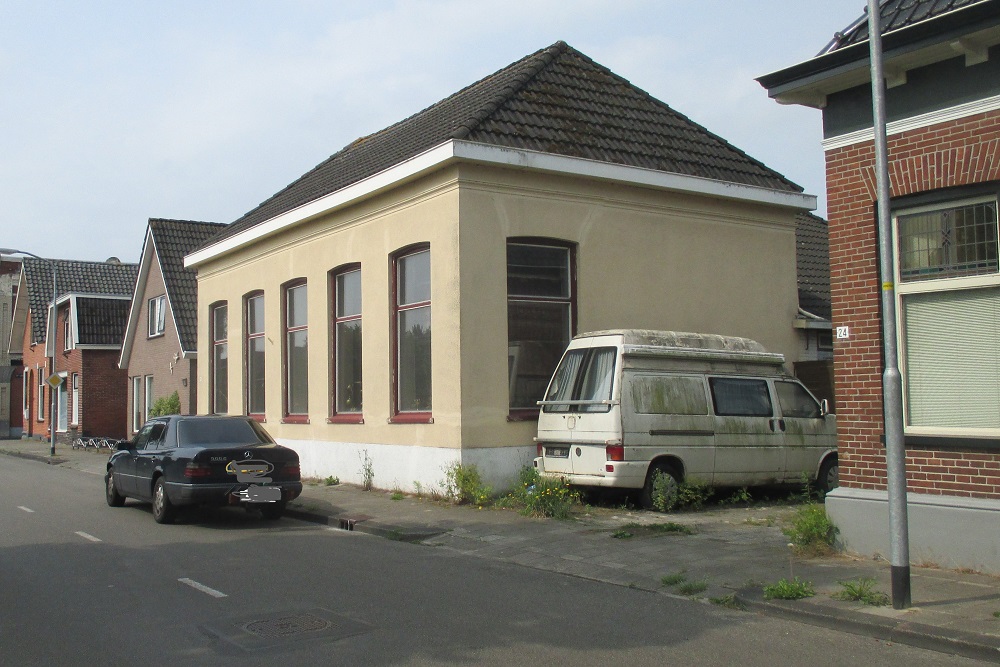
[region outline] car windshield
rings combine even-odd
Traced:
[[[272,441],[259,429],[255,428],[255,424],[247,420],[237,419],[193,419],[179,421],[177,427],[177,438],[179,446],[203,446],[216,447],[220,446],[270,443]]]

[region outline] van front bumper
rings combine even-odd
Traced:
[[[613,467],[613,471],[606,471],[600,475],[584,474],[550,471],[545,470],[544,457],[538,457],[534,459],[534,466],[542,477],[565,480],[568,484],[576,486],[591,486],[609,488],[640,489],[644,486],[649,464],[648,462],[638,462],[618,461],[608,462],[607,465]]]

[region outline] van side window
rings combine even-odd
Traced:
[[[609,412],[610,402],[617,349],[613,347],[570,350],[564,357],[554,376],[545,399],[544,411],[549,412]],[[575,401],[587,402],[582,404]]]
[[[709,379],[716,414],[720,416],[750,416],[769,417],[773,416],[773,411],[766,380],[715,377]]]
[[[698,377],[666,376],[635,376],[631,385],[631,394],[634,411],[639,414],[708,415],[708,404],[702,379]]]
[[[780,381],[775,383],[776,391],[783,418],[819,418],[821,414],[820,407],[816,401],[802,386],[794,382]]]

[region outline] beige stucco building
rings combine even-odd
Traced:
[[[379,488],[435,487],[453,462],[476,464],[489,482],[503,487],[534,454],[536,404],[563,347],[573,333],[619,327],[685,330],[751,337],[796,362],[799,347],[792,323],[797,314],[795,215],[815,206],[815,198],[562,43],[536,53],[387,130],[354,143],[236,222],[185,259],[198,275],[198,357],[198,402],[198,411],[255,414],[279,441],[299,451],[303,475],[362,482],[367,468]],[[584,92],[564,82],[574,76],[596,86]],[[539,90],[555,102],[537,103]],[[576,134],[552,124],[570,122]],[[522,121],[531,110],[538,126]]]

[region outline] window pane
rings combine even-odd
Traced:
[[[508,243],[507,248],[507,260],[508,274],[507,279],[508,295],[555,297],[569,298],[570,294],[570,252],[568,248],[527,245]]]
[[[247,333],[251,335],[254,334],[259,334],[264,332],[264,299],[263,294],[249,298],[247,301]]]
[[[430,252],[428,250],[400,258],[397,263],[397,293],[398,305],[403,305],[427,301],[431,299],[430,280]]]
[[[709,378],[717,415],[728,416],[755,416],[768,417],[772,416],[773,412],[766,381],[762,380],[718,378]]]
[[[336,334],[336,364],[337,374],[336,397],[336,412],[360,412],[362,408],[362,362],[361,351],[362,329],[360,320],[338,323]]]
[[[562,401],[569,400],[572,396],[573,387],[576,382],[577,374],[583,362],[585,350],[572,350],[567,353],[554,376],[545,401]],[[569,412],[569,404],[565,405],[551,405],[544,408],[546,412]]]
[[[995,201],[958,207],[897,216],[899,267],[901,282],[996,273],[998,268],[997,212]]]
[[[591,351],[585,371],[581,381],[580,389],[576,398],[589,401],[594,400],[610,400],[615,363],[616,348],[599,348]],[[580,412],[606,412],[610,409],[610,405],[585,405],[580,407]]]
[[[969,290],[944,291],[922,294],[904,295],[902,302],[903,327],[902,336],[903,355],[905,359],[906,421],[907,426],[962,428],[1000,428],[1000,288],[986,288]]]
[[[214,373],[213,382],[214,389],[213,400],[213,409],[215,413],[224,413],[228,412],[228,344],[222,343],[213,346],[214,353],[213,362],[213,369]]]
[[[287,414],[308,414],[308,338],[307,331],[294,331],[287,334],[288,375],[287,384]]]
[[[554,370],[570,339],[570,303],[525,302],[509,301],[508,306],[508,345],[510,400],[510,408],[535,408],[543,395]]]
[[[337,275],[336,280],[337,317],[360,315],[361,311],[361,272],[359,270]]]
[[[303,284],[295,287],[289,288],[286,293],[286,323],[288,328],[301,327],[307,325],[307,286]]]
[[[213,309],[213,326],[214,340],[219,341],[226,340],[228,336],[227,331],[227,307],[223,306],[220,306]]]
[[[631,394],[634,412],[641,414],[708,415],[708,404],[702,378],[666,376],[636,376],[631,385]]]
[[[264,366],[265,350],[264,345],[265,341],[264,337],[256,337],[248,340],[247,375],[248,402],[247,409],[250,414],[261,414],[265,412],[265,381]]]
[[[398,352],[398,400],[397,407],[399,412],[431,410],[431,308],[427,306],[398,312],[399,331]]]
[[[783,417],[790,418],[820,418],[820,407],[814,398],[800,385],[794,382],[775,382],[775,387]]]

